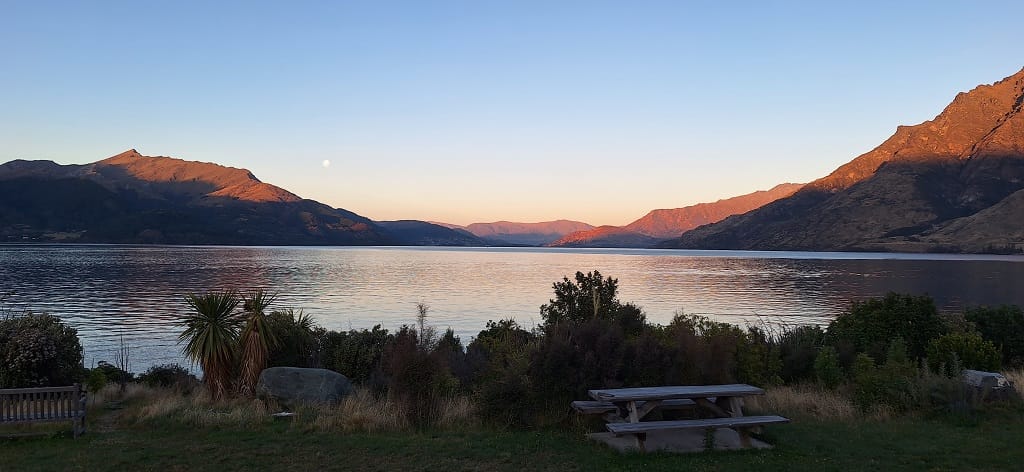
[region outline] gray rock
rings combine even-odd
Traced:
[[[285,406],[292,406],[302,403],[331,403],[338,402],[352,391],[352,385],[348,378],[341,374],[327,369],[320,369],[285,367],[272,367],[262,371],[255,391],[259,397],[278,401]]]
[[[965,385],[973,390],[984,399],[988,400],[1005,399],[1015,392],[1014,384],[1001,374],[997,373],[965,369],[962,373],[962,380]]]

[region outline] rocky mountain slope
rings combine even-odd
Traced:
[[[643,248],[650,247],[662,241],[662,239],[650,237],[621,227],[605,225],[589,230],[572,233],[548,244],[547,247],[580,247],[603,248]]]
[[[340,245],[399,244],[370,220],[351,212],[301,198],[281,188],[262,182],[246,170],[164,157],[148,157],[130,150],[107,159],[86,165],[59,165],[50,161],[13,161],[0,165],[0,241],[16,242],[35,241],[194,244],[320,244]]]
[[[1024,197],[1018,194],[1024,187],[1024,69],[992,85],[983,85],[959,95],[934,119],[914,126],[902,126],[885,142],[790,196],[756,210],[692,230],[664,246],[682,248],[797,250],[944,251],[955,252],[1018,252],[1024,249],[1021,226],[1009,218],[1021,217]]]
[[[636,248],[649,247],[667,239],[677,237],[689,230],[702,225],[719,221],[731,215],[744,213],[781,198],[789,196],[801,188],[803,184],[784,183],[776,186],[769,190],[761,191],[708,203],[702,203],[682,208],[653,210],[641,218],[623,227],[606,226],[572,233],[547,245],[554,247],[632,247]]]

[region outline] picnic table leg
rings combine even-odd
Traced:
[[[628,421],[631,423],[638,423],[640,419],[638,412],[638,406],[636,401],[629,401],[627,404],[628,414]],[[640,452],[645,452],[645,445],[646,433],[638,433],[634,435],[637,447]]]
[[[742,417],[743,415],[742,409],[743,403],[743,399],[740,397],[729,397],[729,407],[728,411],[732,417]]]

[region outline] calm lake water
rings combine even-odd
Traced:
[[[753,323],[824,324],[853,301],[894,291],[932,295],[942,310],[960,310],[963,306],[1007,303],[1024,305],[1024,257],[842,253],[506,248],[213,247],[76,245],[0,245],[0,294],[9,292],[0,309],[11,314],[28,310],[58,315],[79,331],[88,367],[98,360],[112,361],[121,335],[131,348],[132,369],[138,373],[157,363],[178,362],[187,365],[179,353],[177,319],[188,310],[183,296],[208,290],[264,288],[280,295],[274,307],[303,309],[329,330],[370,328],[377,323],[389,329],[414,322],[417,302],[429,304],[429,321],[440,329],[451,327],[467,342],[484,327],[486,320],[512,317],[528,327],[540,324],[539,306],[552,297],[551,283],[579,271],[595,270],[619,279],[620,299],[643,306],[651,322],[666,323],[679,310],[737,324]]]

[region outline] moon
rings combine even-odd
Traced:
[[[326,159],[322,161],[322,167],[326,168],[330,167],[331,163],[330,160],[326,160]]]

